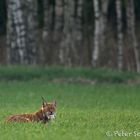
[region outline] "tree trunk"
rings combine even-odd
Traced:
[[[74,5],[75,1],[71,0],[72,1],[66,0],[65,0],[64,11],[65,12],[64,19],[63,37],[61,44],[60,55],[59,54],[60,58],[60,63],[62,64],[71,66],[72,64],[71,55],[70,57],[70,52],[72,45],[73,42],[72,37],[73,28],[74,22],[73,17],[74,19]]]
[[[96,67],[98,62],[99,56],[99,51],[100,37],[100,13],[99,4],[99,0],[93,0],[94,7],[94,11],[95,23],[94,36],[94,40],[93,38],[94,42],[94,46],[92,54],[92,66],[95,67]]]
[[[137,72],[140,72],[140,60],[139,51],[137,39],[135,31],[135,20],[134,5],[134,0],[127,0],[125,1],[126,5],[126,9],[127,23],[127,29],[128,35],[131,41],[130,44],[132,45],[134,52],[135,57],[136,69]]]
[[[37,60],[37,54],[38,40],[37,25],[38,27],[37,18],[37,1],[35,0],[26,0],[26,15],[28,15],[26,20],[27,32],[28,33],[27,36],[27,41],[26,52],[27,56],[26,57],[27,60],[26,60],[28,64],[36,64]]]
[[[100,33],[100,37],[101,47],[103,48],[106,42],[105,43],[106,39],[106,33],[107,29],[106,31],[107,25],[106,27],[107,23],[107,14],[108,10],[109,0],[101,0],[101,9],[100,24],[100,31],[101,29]]]
[[[118,48],[117,46],[118,50],[118,59],[117,63],[118,61],[118,66],[119,70],[122,70],[123,66],[123,34],[122,27],[123,29],[122,20],[122,10],[121,6],[122,6],[121,0],[116,0],[116,6],[117,20],[117,44]]]
[[[37,45],[37,33],[36,35],[37,28],[37,24],[36,26],[37,20],[36,21],[37,10],[36,1],[34,0],[26,0],[26,2],[23,0],[7,0],[7,10],[8,14],[7,29],[7,41],[8,47],[7,51],[8,59],[8,63],[17,64],[35,64],[36,62],[36,55],[37,49],[36,51]]]
[[[27,36],[26,29],[24,15],[22,4],[23,0],[7,0],[7,11],[8,15],[7,28],[7,35],[8,53],[8,63],[17,64],[24,64],[26,63],[25,59],[26,53],[26,34]]]
[[[73,24],[73,29],[72,38],[73,36],[72,40],[73,40],[72,48],[74,56],[74,61],[76,65],[76,61],[78,65],[79,64],[81,63],[80,60],[79,53],[78,55],[77,50],[78,49],[80,50],[82,46],[83,35],[82,24],[83,8],[83,0],[78,0],[74,2],[75,9],[74,9],[75,11],[73,16],[73,20],[74,26]]]
[[[59,33],[60,32],[61,33],[63,29],[64,23],[64,0],[56,0],[55,5],[55,30]]]
[[[64,21],[64,0],[57,0],[55,4],[55,41],[57,45],[57,46],[59,49],[59,59],[61,64],[64,63],[63,52],[64,54],[63,50],[64,52],[63,48],[64,49],[61,45],[63,45],[60,43],[64,40],[61,39],[63,39],[63,35]]]
[[[51,55],[48,53],[52,52],[49,50],[53,49],[51,47],[51,45],[53,41],[53,30],[54,24],[53,13],[54,11],[52,3],[51,5],[51,0],[43,0],[44,12],[44,20],[43,35],[43,47],[41,52],[42,56],[41,54],[41,59],[43,62],[44,64],[46,60],[48,64],[51,60],[47,60],[51,57],[46,55]]]
[[[47,37],[49,33],[50,27],[49,29],[50,25],[50,21],[51,23],[50,18],[50,0],[44,0],[43,2],[44,16],[44,22],[43,35],[43,37],[44,41]]]

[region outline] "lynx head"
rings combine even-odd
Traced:
[[[47,102],[42,96],[43,101],[41,109],[45,117],[46,117],[50,120],[55,119],[56,103],[56,101],[51,102]]]

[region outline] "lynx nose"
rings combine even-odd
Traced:
[[[53,115],[53,112],[50,112],[50,115]]]

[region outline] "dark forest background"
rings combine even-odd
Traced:
[[[56,0],[1,0],[0,3],[0,64],[5,64],[37,65],[53,65],[76,66],[104,67],[106,67],[122,70],[135,71],[140,72],[140,25],[139,27],[140,19],[140,0]]]

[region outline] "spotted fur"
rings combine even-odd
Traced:
[[[7,122],[41,122],[45,123],[49,121],[50,120],[54,119],[55,117],[56,104],[55,100],[54,102],[51,102],[49,103],[44,100],[42,105],[41,108],[40,110],[39,108],[39,111],[33,113],[27,114],[22,114],[12,115],[7,118],[6,119]]]

